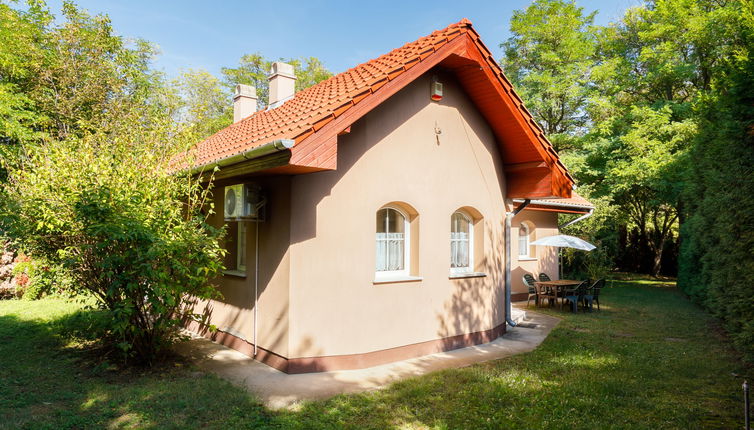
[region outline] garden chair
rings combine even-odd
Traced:
[[[545,273],[543,272],[538,275],[540,281],[545,281],[543,282],[551,281],[551,278]]]
[[[577,312],[578,308],[578,303],[584,298],[585,291],[588,286],[588,281],[584,281],[580,283],[580,284],[573,288],[566,289],[563,293],[561,304],[561,309],[562,311],[563,305],[566,301],[570,302],[572,312]]]
[[[554,293],[548,288],[537,284],[537,280],[531,274],[527,273],[524,276],[524,282],[529,288],[529,297],[531,298],[532,291],[532,287],[534,287],[534,293],[537,296],[536,303],[538,307],[542,300],[547,299],[552,305],[552,301],[557,299]],[[529,301],[527,298],[526,302],[526,306],[529,306]]]
[[[529,303],[532,297],[535,299],[535,306],[539,306],[539,293],[537,285],[535,280],[532,275],[527,273],[523,275],[523,283],[528,287],[527,308],[529,307]]]
[[[587,308],[592,311],[593,307],[593,303],[597,303],[598,310],[600,310],[599,299],[600,290],[605,287],[605,279],[599,279],[592,284],[586,291],[582,299],[582,301]]]

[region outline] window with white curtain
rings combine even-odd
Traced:
[[[409,271],[409,224],[408,217],[396,208],[389,207],[378,210],[376,216],[376,276],[408,275]]]
[[[473,271],[473,225],[470,217],[463,212],[457,211],[451,217],[451,232],[450,236],[451,252],[451,264],[450,268],[452,273],[467,272]]]
[[[530,247],[529,243],[530,231],[529,226],[525,222],[521,222],[519,229],[519,240],[518,245],[520,258],[530,258],[529,251]]]

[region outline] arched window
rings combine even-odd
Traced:
[[[377,211],[376,218],[376,276],[404,275],[408,275],[409,271],[409,222],[408,218],[404,213],[397,209],[392,207],[386,207]]]
[[[451,232],[450,236],[451,248],[451,272],[469,272],[473,271],[473,224],[471,218],[463,212],[457,211],[451,217]]]
[[[533,236],[535,228],[531,222],[525,221],[520,224],[519,229],[519,239],[518,246],[519,250],[518,253],[520,258],[535,258],[533,249],[534,247],[530,244],[533,239]]]

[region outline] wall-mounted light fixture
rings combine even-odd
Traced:
[[[443,84],[439,81],[437,76],[433,76],[431,84],[431,100],[438,101],[442,100],[443,96]]]

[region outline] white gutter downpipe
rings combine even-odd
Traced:
[[[593,214],[595,208],[591,208],[587,213],[575,219],[563,224],[558,226],[559,229],[562,229],[576,223],[585,219],[589,217]]]
[[[505,313],[506,323],[512,327],[517,325],[511,318],[511,290],[512,286],[511,277],[511,240],[512,218],[527,206],[529,205],[531,199],[525,199],[521,205],[512,212],[506,212],[505,221],[505,272],[504,276],[505,290]]]

